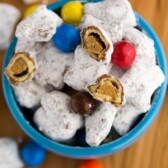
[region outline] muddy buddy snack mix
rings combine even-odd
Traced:
[[[55,33],[56,31],[56,27],[62,24],[63,21],[62,20],[58,15],[51,11],[47,9],[45,5],[40,5],[34,13],[26,18],[18,24],[16,31],[16,37],[19,39],[24,39],[32,41],[41,42],[45,42],[50,40]]]
[[[20,158],[19,154],[19,150],[17,144],[13,139],[7,138],[0,138],[0,167],[3,168],[24,168],[24,165]]]
[[[156,90],[164,82],[165,77],[162,71],[156,62],[156,57],[154,43],[143,31],[139,31],[134,27],[138,25],[133,11],[128,0],[106,0],[98,3],[90,3],[82,4],[78,2],[67,2],[60,10],[60,15],[48,9],[43,5],[38,7],[33,14],[28,16],[18,24],[15,35],[18,39],[14,54],[5,71],[6,75],[14,90],[17,102],[22,106],[34,111],[31,121],[37,130],[52,140],[65,144],[72,144],[78,146],[85,144],[84,146],[96,146],[113,141],[114,132],[122,136],[128,133],[133,126],[135,126],[141,115],[146,113],[151,109],[152,97]]]
[[[10,42],[11,37],[15,26],[19,20],[19,19],[21,16],[21,14],[19,10],[15,7],[9,4],[5,3],[0,3],[0,22],[1,20],[0,29],[0,50],[5,49],[7,48]]]

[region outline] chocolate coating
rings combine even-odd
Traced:
[[[72,96],[76,94],[77,92],[78,94],[78,91],[73,89],[73,88],[65,84],[62,90],[61,91],[69,95],[70,96]]]
[[[89,93],[85,92],[80,92],[76,93],[73,97],[72,95],[70,103],[71,107],[71,108],[74,113],[79,114],[83,116],[85,116],[91,114],[95,109],[97,105],[97,102]]]

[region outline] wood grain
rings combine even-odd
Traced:
[[[167,144],[168,136],[168,100],[168,95],[166,95],[165,101],[161,110],[157,118],[148,131],[133,145],[127,149],[117,153],[117,154],[107,157],[101,159],[103,163],[105,168],[168,168],[168,142]],[[166,54],[168,54],[168,46],[167,48],[168,40],[168,0],[130,0],[131,3],[135,11],[142,15],[153,27],[162,41]],[[2,86],[0,82],[0,137],[5,136],[9,136],[14,138],[20,142],[24,141],[28,139],[11,115],[5,102],[2,90]],[[45,163],[38,168],[52,168],[56,167],[61,168],[78,168],[78,160],[69,159],[53,154],[49,152],[46,159]],[[22,12],[27,8],[21,0],[0,0],[0,2],[7,2],[12,4],[21,9]],[[0,67],[2,67],[3,58],[5,54],[5,51],[0,51]],[[0,78],[2,73],[0,71]],[[22,136],[22,139],[18,138]]]

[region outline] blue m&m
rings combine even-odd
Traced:
[[[53,41],[56,48],[57,48],[63,52],[73,52],[80,43],[81,39],[80,38],[80,34],[78,30],[73,26],[69,24],[64,24],[60,26],[59,26],[56,31],[56,33],[53,37]]]
[[[38,166],[42,164],[46,157],[46,150],[40,146],[36,143],[32,141],[30,141],[30,142],[23,146],[22,150],[21,151],[21,157],[24,163],[29,166]]]

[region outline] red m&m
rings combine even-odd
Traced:
[[[111,63],[121,68],[129,68],[133,63],[135,59],[136,55],[136,49],[134,45],[127,41],[126,41],[122,40],[124,41],[118,42],[115,44],[114,45],[114,50],[112,54]]]

